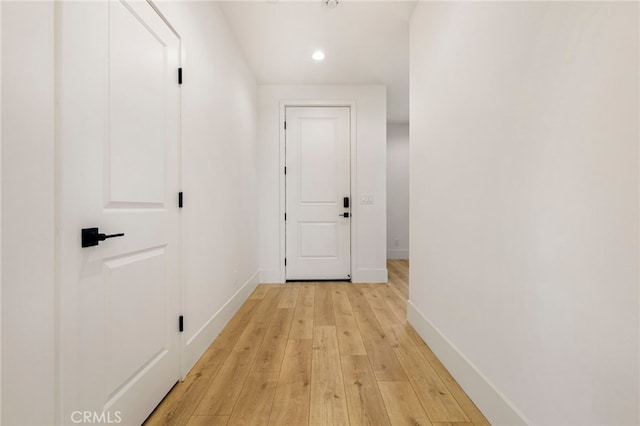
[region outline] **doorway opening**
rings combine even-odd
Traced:
[[[409,249],[410,245],[409,190],[409,161],[410,157],[409,138],[409,123],[388,123],[387,128],[387,265],[390,281],[396,278],[402,278],[408,284],[408,276],[405,276],[409,266],[410,253]]]
[[[354,235],[358,218],[357,205],[354,201],[356,184],[356,135],[355,130],[356,104],[351,101],[281,101],[280,106],[280,162],[282,173],[280,183],[280,230],[281,282],[297,280],[351,280],[357,251],[357,246]]]
[[[351,276],[351,171],[350,111],[348,107],[286,107],[285,112],[285,236],[285,266],[286,280],[349,280]]]

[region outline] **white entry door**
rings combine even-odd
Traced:
[[[180,338],[179,329],[180,285],[179,281],[180,219],[177,203],[179,184],[179,96],[178,76],[180,40],[149,3],[142,1],[101,1],[97,2],[58,2],[56,18],[57,40],[58,204],[58,217],[61,342],[61,424],[117,423],[131,425],[140,425],[180,377]],[[83,228],[99,228],[99,233],[125,235],[107,239],[89,247],[81,247]]]
[[[286,280],[330,280],[351,278],[350,259],[351,199],[350,186],[350,107],[286,107]]]

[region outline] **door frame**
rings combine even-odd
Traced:
[[[185,316],[184,308],[185,290],[185,280],[183,264],[184,254],[183,246],[184,238],[183,228],[184,226],[183,210],[181,206],[178,210],[179,219],[178,230],[178,258],[177,262],[179,280],[178,284],[179,288],[180,298],[178,302],[179,312],[181,316]],[[182,82],[178,83],[178,133],[177,140],[178,148],[177,169],[179,191],[183,191],[183,105],[183,89]],[[184,66],[184,56],[183,41],[180,34],[162,12],[153,0],[145,0],[150,6],[177,37],[179,41],[178,62],[178,66],[181,71]],[[188,343],[184,332],[180,332],[180,337],[179,358],[181,375],[180,382],[184,381],[192,366],[186,365],[187,360],[185,355]]]
[[[61,156],[61,150],[62,138],[60,133],[61,121],[60,107],[57,103],[54,107],[54,122],[56,127],[54,137],[54,221],[56,228],[54,243],[54,258],[56,267],[54,280],[55,290],[55,318],[54,325],[55,335],[54,339],[56,352],[55,357],[54,378],[55,388],[54,415],[56,424],[64,424],[69,420],[63,417],[64,405],[63,394],[64,390],[63,381],[63,358],[64,348],[62,340],[63,330],[63,315],[64,297],[61,272],[59,267],[61,252],[61,236],[60,231],[62,227],[61,196],[61,171],[64,166]],[[56,36],[53,45],[53,59],[56,76],[54,80],[54,97],[57,99],[62,88],[58,77],[63,70],[60,57],[61,47],[59,34],[63,23],[61,15],[63,6],[61,2],[56,2],[53,6],[53,31]],[[182,209],[179,209],[177,263],[179,281],[178,283],[180,298],[177,302],[180,314],[184,316],[184,279],[183,256],[183,220]],[[181,83],[178,87],[178,119],[177,146],[178,152],[177,165],[178,187],[183,191],[183,127],[182,123],[183,107],[183,89]],[[178,57],[178,66],[183,68],[184,60],[183,40],[180,34],[156,5],[154,0],[145,1],[158,15],[179,40]],[[180,374],[180,381],[184,380],[189,370],[185,364],[186,337],[184,333],[180,333],[179,340],[178,354]]]
[[[280,263],[279,272],[281,284],[286,282],[286,268],[284,263],[286,255],[286,223],[284,219],[286,208],[286,190],[285,186],[286,178],[284,172],[286,160],[285,150],[286,146],[286,133],[284,127],[287,107],[348,107],[350,111],[350,191],[351,203],[350,236],[351,240],[350,249],[351,282],[356,282],[357,237],[357,228],[359,215],[356,190],[357,186],[357,120],[357,102],[352,100],[281,100],[279,107],[279,230],[279,257]]]

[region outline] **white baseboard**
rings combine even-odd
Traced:
[[[268,270],[259,270],[259,283],[284,283],[281,276],[281,271],[278,269],[272,269]]]
[[[409,259],[409,249],[388,249],[387,252],[387,258],[390,259]]]
[[[482,412],[493,425],[525,425],[530,424],[526,418],[504,394],[498,390],[494,384],[444,335],[415,306],[412,302],[408,300],[407,311],[407,320],[411,324]]]
[[[379,269],[359,269],[355,271],[352,275],[352,283],[388,283],[388,272],[386,268],[381,268]]]
[[[220,309],[207,320],[203,326],[186,342],[183,352],[182,369],[183,379],[191,369],[241,306],[248,298],[258,284],[258,271],[252,275]],[[188,318],[185,323],[188,327]]]

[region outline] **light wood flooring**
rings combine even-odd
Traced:
[[[388,261],[389,284],[311,283],[288,283],[284,285],[259,285],[188,375],[184,382],[178,383],[144,424],[149,425],[322,425],[488,425],[486,419],[406,320],[406,301],[408,293],[408,261]]]

